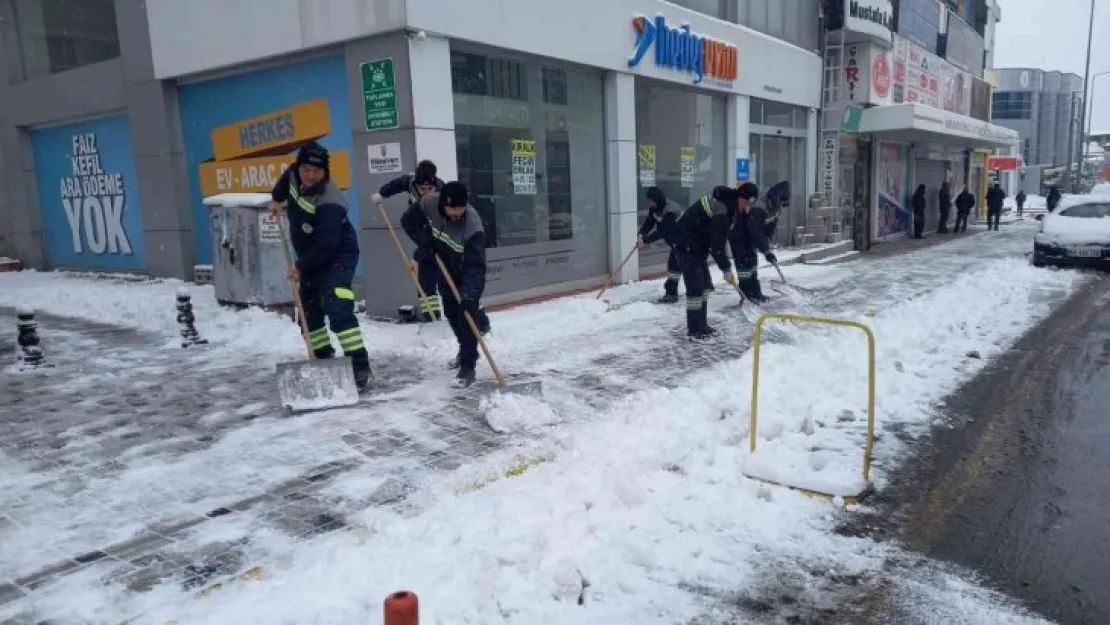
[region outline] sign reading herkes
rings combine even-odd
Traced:
[[[664,15],[656,14],[654,21],[643,15],[636,15],[631,21],[637,37],[633,53],[628,60],[628,67],[633,68],[639,64],[654,44],[655,50],[654,58],[657,66],[685,71],[693,75],[693,84],[700,84],[706,77],[720,83],[732,83],[738,76],[738,49],[733,45],[692,32],[688,23],[678,28],[668,27]]]

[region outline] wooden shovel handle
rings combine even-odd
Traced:
[[[507,382],[496,364],[483,337],[474,320],[468,311],[463,311],[464,316],[470,329],[478,343],[497,381],[499,387],[504,388],[507,386]],[[460,308],[462,301],[459,291],[453,279],[450,275],[444,263],[437,253],[435,256],[435,260],[440,271]]]
[[[427,300],[427,295],[421,286],[415,271],[409,261],[405,253],[399,237],[396,232],[388,216],[383,202],[376,202],[381,214],[382,219],[387,226],[395,245],[403,265],[413,281],[420,296],[423,302]],[[434,321],[438,321],[439,317],[432,310],[431,315]]]
[[[638,244],[632,248],[613,272],[611,272],[606,283],[600,291],[595,299],[600,299],[602,295],[612,284],[616,277],[627,263],[635,252],[640,248]]]
[[[299,281],[290,280],[295,307],[308,357],[311,362],[315,360],[315,351],[312,346],[303,306],[299,291]],[[295,266],[289,246],[286,222],[283,216],[278,215],[280,239],[286,261],[287,271]]]

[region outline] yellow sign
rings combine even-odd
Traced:
[[[538,191],[536,173],[536,144],[535,140],[511,139],[512,175],[514,194],[521,195],[536,195]]]
[[[214,161],[204,162],[199,165],[199,178],[202,195],[209,196],[224,193],[269,193],[288,165],[295,161],[295,154],[240,159],[224,162]],[[347,150],[331,151],[330,168],[333,182],[341,189],[350,189],[350,155]]]
[[[218,161],[286,153],[296,146],[328,135],[331,130],[327,99],[317,99],[290,107],[214,129],[211,134],[214,159]]]
[[[320,98],[214,129],[211,134],[214,158],[198,164],[201,195],[208,196],[224,193],[269,193],[289,164],[294,162],[297,149],[309,141],[320,139],[331,132],[328,101]],[[351,188],[350,152],[345,150],[335,150],[330,153],[330,171],[332,180],[341,190]]]
[[[513,156],[535,156],[536,152],[536,142],[532,140],[511,139],[511,150]]]
[[[638,147],[638,160],[641,166],[653,169],[654,170],[656,163],[656,145],[639,144]]]

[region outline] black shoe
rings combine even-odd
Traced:
[[[364,391],[371,385],[373,377],[371,369],[368,367],[363,368],[356,368],[354,371],[354,376],[356,387],[360,393]]]
[[[476,372],[474,367],[460,367],[455,379],[454,384],[457,387],[467,387],[474,383],[476,378]]]
[[[335,351],[333,347],[330,346],[314,350],[314,357],[319,360],[323,360],[330,359],[334,357]]]
[[[669,304],[678,302],[678,294],[666,294],[656,301],[662,303]]]
[[[687,334],[688,340],[692,342],[703,343],[711,342],[714,338],[714,334],[702,331]]]

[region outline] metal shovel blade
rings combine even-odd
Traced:
[[[280,401],[284,407],[294,412],[351,406],[358,403],[359,396],[354,378],[352,365],[349,358],[342,358],[282,363],[277,364],[277,375]]]
[[[502,393],[520,395],[525,395],[542,396],[542,381],[537,379],[530,379],[523,377],[510,376],[506,378],[506,386],[499,386],[495,380],[481,380],[475,384],[479,391],[485,393]]]

